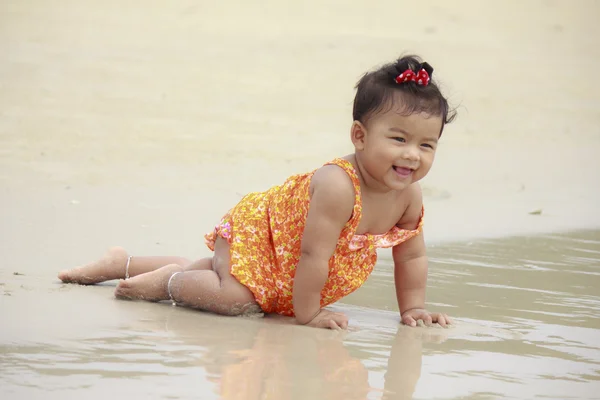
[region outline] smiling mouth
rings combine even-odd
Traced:
[[[393,166],[394,171],[399,175],[403,177],[407,177],[411,175],[414,171],[412,168],[408,168],[404,167]]]

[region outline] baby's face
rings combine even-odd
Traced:
[[[401,190],[424,177],[429,171],[433,163],[442,124],[441,117],[433,116],[423,113],[416,113],[408,115],[402,115],[401,110],[395,108],[387,112],[375,115],[369,119],[364,127],[364,143],[357,147],[357,154],[366,171],[378,183],[391,190]]]

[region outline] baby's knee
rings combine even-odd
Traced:
[[[166,265],[163,267],[162,268],[166,270],[170,270],[173,273],[180,272],[184,272],[184,266],[181,266],[183,265],[172,263],[174,264],[170,264]]]
[[[233,304],[225,310],[225,314],[231,316],[263,316],[263,311],[260,307],[256,302],[252,301],[253,302],[241,303],[235,303]]]

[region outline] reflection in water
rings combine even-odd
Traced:
[[[367,370],[359,360],[350,356],[338,333],[323,331],[307,332],[307,328],[298,329],[297,327],[266,324],[258,329],[253,346],[239,353],[240,361],[222,367],[219,388],[222,399],[283,399],[326,398],[365,399],[369,390]]]
[[[430,252],[431,263],[428,302],[448,314],[459,317],[457,326],[448,331],[448,339],[443,344],[423,344],[423,371],[414,395],[419,398],[485,395],[500,397],[531,398],[538,395],[553,398],[600,398],[600,230],[576,233],[511,238],[434,246]],[[383,255],[374,275],[360,291],[347,302],[379,309],[394,310],[391,260]]]
[[[362,400],[369,398],[370,393],[386,399],[411,398],[421,372],[422,341],[443,341],[444,337],[427,330],[401,327],[385,341],[374,343],[351,342],[351,346],[365,354],[390,354],[386,367],[382,370],[385,382],[382,388],[371,388],[369,381],[369,371],[360,359],[351,355],[343,340],[352,333],[327,331],[294,326],[279,318],[256,321],[243,321],[245,332],[239,333],[240,324],[215,317],[215,324],[220,325],[218,338],[206,329],[206,322],[190,323],[188,312],[175,308],[160,319],[141,321],[112,336],[100,336],[66,345],[2,346],[3,367],[11,366],[3,371],[3,382],[12,386],[58,391],[67,391],[102,386],[101,381],[116,382],[131,381],[146,382],[152,386],[148,391],[158,395],[162,382],[186,382],[185,386],[172,386],[162,394],[177,398],[189,397],[194,386],[205,398],[212,387],[213,398],[254,400],[265,399],[301,399],[314,398]],[[189,336],[195,328],[199,328],[197,336]],[[189,382],[198,380],[197,384],[190,387]]]
[[[285,318],[244,319],[220,317],[171,306],[118,301],[111,306],[125,315],[114,325],[72,340],[47,338],[36,343],[16,340],[0,345],[0,390],[3,398],[27,397],[62,398],[72,396],[103,397],[117,387],[119,394],[152,397],[226,399],[382,399],[470,397],[479,398],[599,398],[600,389],[600,231],[437,246],[433,248],[429,300],[437,308],[458,318],[453,329],[399,327],[389,260],[382,256],[376,272],[365,286],[337,308],[350,316],[351,329],[347,332],[334,332],[294,326]],[[71,293],[79,299],[91,292],[81,290],[46,297],[49,302]]]

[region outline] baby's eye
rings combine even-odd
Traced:
[[[425,143],[420,146],[428,148],[433,149],[433,146],[427,143]]]
[[[405,142],[405,139],[401,137],[394,137],[396,138],[392,138],[395,140],[401,142]]]

